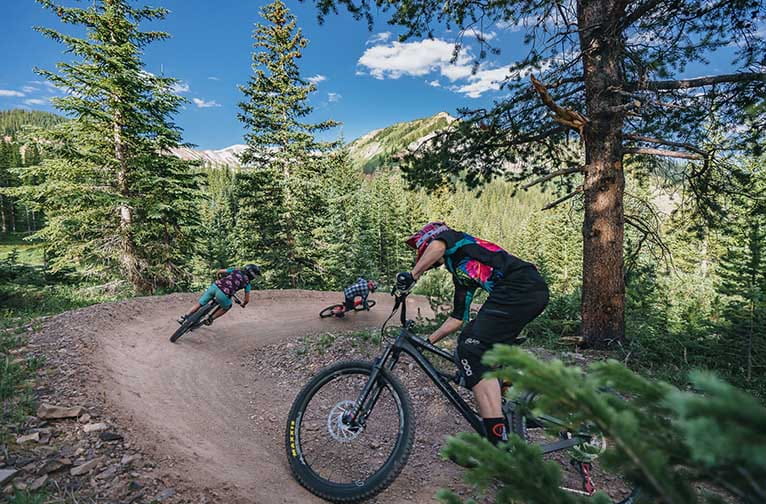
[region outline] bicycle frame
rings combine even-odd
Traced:
[[[476,432],[483,436],[486,434],[482,418],[460,395],[450,382],[457,382],[457,375],[451,376],[438,371],[423,353],[428,352],[454,363],[453,354],[412,333],[409,329],[413,322],[406,320],[406,294],[397,297],[394,312],[400,305],[402,309],[400,316],[402,327],[395,341],[386,348],[382,355],[374,360],[373,369],[348,418],[352,422],[364,426],[367,417],[372,411],[382,390],[378,377],[382,369],[393,370],[403,353],[409,355],[467,421]],[[564,450],[590,440],[591,436],[581,433],[570,433],[568,438],[539,446],[544,454]],[[539,424],[549,427],[559,427],[566,429],[564,422],[547,415],[536,417],[529,417]],[[518,407],[522,402],[530,400],[530,395],[519,400],[507,403],[510,408]]]
[[[436,369],[422,351],[429,352],[449,361],[454,362],[452,354],[419,337],[410,331],[411,322],[406,320],[406,294],[396,298],[395,310],[401,305],[402,309],[400,317],[402,322],[402,327],[395,341],[389,345],[381,356],[375,359],[372,372],[355,405],[351,419],[363,425],[367,416],[372,410],[379,396],[381,389],[377,379],[382,369],[393,370],[402,355],[406,354],[410,356],[468,422],[477,433],[484,435],[485,431],[482,419],[466,402],[449,382],[454,381],[456,377],[445,374]]]

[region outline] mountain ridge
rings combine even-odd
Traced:
[[[347,144],[350,156],[355,166],[365,173],[373,173],[379,168],[393,163],[393,157],[405,150],[415,148],[432,137],[457,119],[446,112],[440,112],[432,116],[395,123],[386,127],[373,130],[368,132]],[[198,150],[185,147],[174,148],[170,150],[172,154],[184,160],[199,161],[206,164],[215,165],[241,166],[238,156],[247,148],[242,144],[236,144],[222,149],[212,149]]]

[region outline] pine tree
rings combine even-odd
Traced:
[[[734,354],[729,361],[732,365],[731,374],[744,376],[747,382],[753,378],[754,364],[762,367],[755,372],[762,371],[763,362],[766,357],[766,207],[762,198],[766,193],[766,175],[759,160],[754,160],[749,163],[755,174],[755,183],[761,199],[752,199],[736,196],[730,212],[737,217],[724,229],[726,251],[721,259],[718,292],[726,297],[725,319],[722,328],[726,339],[719,345],[719,354]]]
[[[323,287],[337,289],[344,287],[354,280],[357,272],[350,267],[354,256],[350,246],[354,241],[356,232],[354,224],[359,205],[363,180],[358,170],[353,164],[346,149],[341,149],[327,157],[330,165],[325,178],[325,189],[327,196],[327,213],[322,225],[318,230],[318,248],[324,251],[319,265],[325,273],[326,283]]]
[[[265,213],[277,217],[278,223],[247,220],[261,212],[240,200],[237,221],[238,233],[244,257],[270,256],[274,259],[266,267],[287,271],[287,285],[294,287],[316,285],[316,251],[313,245],[313,233],[325,216],[327,206],[321,185],[327,165],[320,157],[335,148],[338,144],[317,141],[314,135],[336,126],[337,122],[329,121],[311,124],[304,121],[313,109],[308,103],[309,94],[317,88],[302,78],[297,62],[308,42],[297,25],[296,19],[281,0],[276,0],[260,9],[264,22],[256,25],[254,32],[253,74],[247,86],[240,86],[247,100],[239,104],[241,111],[238,116],[248,130],[245,136],[247,148],[240,158],[248,168],[237,179],[243,185],[242,194],[259,179],[281,194],[269,197],[269,202],[282,205]],[[272,253],[258,250],[263,246],[272,247]],[[264,204],[259,200],[247,199],[256,205]]]
[[[203,196],[199,200],[196,252],[193,263],[194,286],[202,287],[209,283],[211,271],[222,268],[226,268],[234,264],[237,253],[234,236],[236,207],[235,202],[234,172],[229,167],[217,167],[207,166],[199,170],[206,181],[202,188]]]
[[[39,26],[40,33],[60,43],[79,58],[75,61],[58,63],[58,73],[39,69],[39,74],[69,93],[54,100],[55,106],[73,120],[56,125],[45,133],[37,130],[32,137],[43,137],[48,151],[42,164],[27,168],[27,176],[46,181],[42,186],[27,186],[22,194],[44,207],[47,218],[46,225],[37,235],[48,243],[57,258],[54,268],[78,264],[87,272],[111,276],[120,272],[138,292],[150,292],[158,288],[176,285],[184,276],[185,251],[189,249],[189,226],[193,223],[196,180],[190,175],[188,163],[164,154],[181,142],[180,130],[171,120],[183,100],[170,91],[175,79],[153,75],[143,69],[142,50],[150,43],[167,38],[168,33],[139,30],[139,23],[163,20],[169,11],[161,8],[133,7],[129,0],[97,0],[89,8],[68,8],[47,0],[37,0],[65,23],[85,30],[83,38]]]

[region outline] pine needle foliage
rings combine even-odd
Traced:
[[[41,5],[55,14],[61,22],[86,32],[80,37],[45,27],[35,28],[43,35],[63,45],[75,61],[57,63],[58,72],[38,69],[39,74],[67,93],[53,100],[54,105],[72,120],[29,134],[46,147],[45,159],[40,165],[29,168],[24,174],[42,183],[22,187],[18,193],[44,210],[47,217],[46,226],[35,236],[48,243],[54,270],[77,264],[84,272],[100,277],[124,277],[137,292],[151,292],[161,288],[170,288],[184,281],[185,251],[190,238],[189,228],[194,222],[196,183],[187,163],[164,153],[181,143],[181,132],[171,119],[184,99],[171,92],[175,79],[154,75],[143,69],[142,52],[146,46],[170,36],[164,32],[139,30],[140,23],[163,20],[169,11],[161,8],[135,7],[127,0],[98,0],[86,8],[65,7],[50,0],[37,0]]]
[[[318,258],[312,244],[314,230],[318,228],[326,214],[326,198],[322,182],[328,168],[327,162],[321,156],[338,147],[338,143],[318,141],[315,135],[339,124],[330,120],[310,124],[305,118],[313,111],[307,99],[317,86],[301,77],[297,60],[308,43],[297,24],[297,20],[281,0],[276,0],[260,9],[263,22],[256,25],[253,35],[255,50],[252,57],[252,75],[247,85],[239,87],[246,98],[239,106],[241,110],[238,117],[248,130],[245,136],[247,148],[240,157],[246,168],[238,176],[239,212],[236,237],[241,247],[240,257],[244,260],[259,259],[270,272],[267,280],[277,285],[287,278],[291,287],[308,287],[318,285],[321,277],[316,268]],[[246,196],[248,191],[262,191],[262,186],[271,190],[264,201]],[[268,209],[257,209],[252,205],[274,205]],[[273,220],[254,220],[267,217]]]
[[[706,372],[691,372],[689,379],[693,390],[682,390],[662,381],[652,381],[629,370],[614,359],[590,364],[587,373],[556,360],[545,362],[518,348],[498,345],[484,357],[486,362],[499,368],[493,375],[511,381],[516,392],[524,391],[538,394],[535,407],[562,420],[573,430],[586,426],[595,427],[607,437],[609,447],[599,460],[603,467],[642,489],[639,502],[685,504],[724,502],[722,496],[749,504],[763,502],[766,497],[766,433],[762,430],[766,420],[766,408],[750,395]],[[556,504],[583,502],[611,502],[605,495],[595,501],[574,495],[558,488],[558,469],[555,463],[543,461],[540,450],[527,445],[518,437],[496,448],[474,434],[462,434],[450,439],[443,452],[465,463],[470,456],[480,463],[467,471],[467,480],[482,491],[495,491],[495,501],[501,503],[522,502]],[[453,504],[461,500],[444,490],[440,495],[442,502]]]

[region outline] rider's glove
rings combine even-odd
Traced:
[[[415,284],[415,280],[413,276],[410,272],[399,272],[396,277],[396,289],[402,293],[406,293],[410,291]]]

